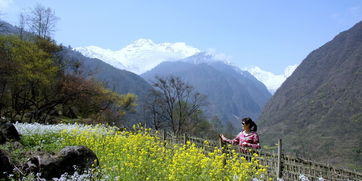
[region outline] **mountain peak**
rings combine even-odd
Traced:
[[[135,41],[131,44],[130,45],[142,47],[149,46],[155,46],[156,44],[150,39],[146,39],[140,38],[142,39],[139,39]]]
[[[215,62],[222,62],[226,64],[231,65],[231,62],[226,59],[222,58],[221,57],[216,55],[215,53],[211,52],[207,52],[203,51],[181,60],[182,61],[195,64],[199,64],[204,63],[209,64]]]
[[[160,63],[164,61],[169,61],[182,59],[200,52],[197,48],[192,47],[183,42],[169,43],[168,42],[162,43],[156,43],[149,39],[142,39],[137,40],[123,48],[119,50],[115,51],[94,46],[82,47],[74,48],[85,56],[93,58],[97,58],[119,69],[125,69],[134,73],[139,74],[143,73],[148,70],[154,67]]]

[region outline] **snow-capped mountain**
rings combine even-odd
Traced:
[[[235,71],[238,72],[243,75],[245,70],[246,71],[247,71],[257,79],[265,85],[271,94],[274,94],[275,92],[281,85],[294,71],[297,67],[299,65],[295,65],[287,66],[285,69],[283,74],[277,75],[271,72],[266,71],[262,69],[259,67],[255,66],[243,69],[240,68],[236,65],[224,58],[218,56],[213,52],[202,52],[200,53],[199,53],[181,60],[182,61],[189,63],[198,64],[202,63],[211,64],[217,62],[221,62],[227,65]]]
[[[93,58],[97,58],[117,68],[121,69],[125,69],[134,73],[139,74],[151,69],[160,63],[164,61],[169,61],[182,59],[193,55],[200,52],[200,50],[196,48],[189,46],[182,42],[170,43],[160,43],[158,44],[149,39],[140,39],[119,50],[114,51],[109,49],[105,49],[95,46],[79,47],[74,49],[81,53],[85,56]]]
[[[121,49],[116,51],[95,46],[79,47],[73,49],[88,57],[93,58],[97,58],[119,69],[124,69],[137,74],[141,74],[152,69],[162,62],[169,61],[179,60],[194,64],[209,63],[215,61],[221,61],[228,65],[233,66],[235,70],[240,68],[231,63],[226,56],[212,51],[202,52],[198,49],[190,46],[182,42],[172,43],[155,43],[149,39],[139,39]],[[242,75],[244,69],[249,72],[265,85],[272,94],[277,90],[286,79],[287,77],[291,75],[297,66],[296,65],[286,67],[284,74],[278,75],[272,73],[255,66],[240,70],[239,71]]]
[[[287,66],[284,71],[284,74],[277,75],[272,73],[273,72],[268,72],[256,66],[250,67],[245,69],[258,79],[259,81],[263,82],[268,89],[273,95],[275,92],[282,84],[294,71],[298,66],[299,65],[290,65],[292,66]]]

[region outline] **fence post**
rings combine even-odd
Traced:
[[[219,143],[220,149],[223,149],[223,139],[222,141],[221,137],[219,137]]]
[[[224,147],[225,144],[221,137],[219,137],[219,145],[223,155],[225,152],[225,145]],[[224,167],[226,164],[226,158],[224,158],[223,163]]]
[[[166,136],[167,134],[165,129],[163,129],[162,132],[162,140],[165,141],[166,141]]]
[[[276,175],[277,173],[277,178],[282,178],[282,162],[281,164],[282,158],[281,159],[282,153],[282,141],[280,138],[278,141],[278,158],[277,167],[277,171]]]
[[[166,139],[167,133],[165,129],[164,128],[161,132],[162,139],[164,147],[166,147],[166,141],[167,137]]]
[[[186,144],[187,140],[187,136],[185,132],[183,135],[183,143]]]

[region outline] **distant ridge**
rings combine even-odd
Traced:
[[[151,70],[141,75],[145,80],[152,81],[156,75],[159,76],[175,75],[181,77],[186,82],[193,86],[197,91],[207,96],[209,103],[208,107],[206,109],[206,113],[209,117],[218,116],[226,127],[230,122],[234,131],[240,130],[240,120],[237,118],[248,116],[255,118],[260,114],[262,108],[271,95],[263,84],[256,79],[248,71],[243,71],[238,68],[221,61],[216,60],[210,55],[206,53],[200,53],[195,55],[178,61],[164,62],[160,64]]]
[[[142,97],[145,96],[148,90],[153,88],[141,77],[131,72],[124,70],[117,69],[106,63],[98,59],[86,57],[79,53],[70,49],[64,49],[61,53],[62,58],[68,61],[76,61],[81,63],[81,70],[85,76],[90,75],[96,79],[96,80],[104,82],[107,87],[112,90],[116,92],[121,94],[132,93]]]
[[[144,100],[149,90],[153,87],[141,77],[138,75],[128,71],[118,69],[98,59],[86,57],[79,53],[70,49],[65,49],[60,53],[61,57],[67,61],[72,61],[81,63],[80,71],[81,71],[84,77],[93,78],[104,83],[105,87],[111,90],[120,94],[124,94],[131,93],[137,95],[136,103],[139,104]],[[124,119],[129,126],[133,124],[141,122],[144,118],[140,111],[142,111],[140,106],[137,106],[135,112],[129,112]]]

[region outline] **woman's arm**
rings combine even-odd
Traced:
[[[240,134],[239,134],[233,139],[228,139],[221,134],[220,136],[223,141],[228,143],[231,144],[235,145],[239,144],[240,138]]]

